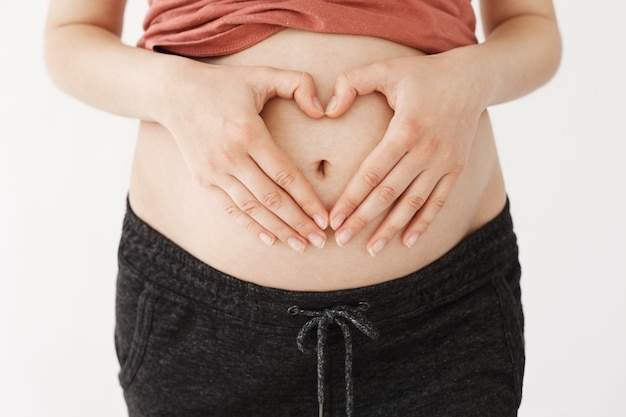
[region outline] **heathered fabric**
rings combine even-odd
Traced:
[[[308,355],[298,350],[298,335],[311,316],[294,313],[293,306],[310,311],[338,310],[339,306],[369,306],[363,313],[376,332],[374,340],[355,328],[351,332],[354,417],[420,417],[516,416],[521,397],[524,362],[523,319],[520,295],[517,246],[507,205],[501,214],[429,266],[407,276],[377,285],[348,290],[325,292],[296,292],[262,287],[228,276],[197,260],[142,221],[129,209],[125,218],[119,254],[115,342],[121,367],[120,377],[130,417],[313,417],[318,416],[317,332],[304,332],[300,341]],[[346,416],[346,367],[345,336],[339,326],[328,326],[325,338],[326,358],[324,413],[325,417]]]

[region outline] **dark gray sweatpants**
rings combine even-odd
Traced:
[[[348,290],[316,293],[287,291],[262,287],[233,278],[197,260],[142,221],[129,209],[125,218],[119,253],[115,341],[121,368],[119,376],[131,417],[317,417],[323,401],[323,416],[388,417],[429,417],[516,416],[521,397],[524,365],[523,318],[520,296],[517,245],[507,204],[503,212],[435,262],[413,274],[378,285]]]

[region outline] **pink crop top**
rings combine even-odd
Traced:
[[[475,35],[475,16],[470,0],[389,0],[383,1],[335,0],[149,0],[150,7],[144,22],[144,33],[137,46],[155,50],[193,57],[224,55],[240,51],[261,41],[285,28],[291,28],[324,33],[364,35],[386,39],[430,53],[436,53],[477,42]]]

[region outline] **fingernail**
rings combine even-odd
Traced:
[[[291,237],[293,238],[289,238],[287,242],[290,247],[296,251],[300,253],[303,253],[305,249],[305,246],[299,239]]]
[[[416,233],[415,233],[411,235],[406,242],[406,246],[409,248],[411,248],[416,242],[419,237],[420,236]]]
[[[266,244],[268,246],[272,246],[274,242],[274,239],[269,235],[267,233],[261,232],[258,236],[262,242]]]
[[[369,248],[368,253],[373,257],[375,256],[383,249],[387,242],[383,239],[379,239],[381,240],[376,241],[373,246]]]
[[[327,106],[325,113],[326,114],[332,113],[335,109],[337,105],[338,101],[338,99],[336,96],[332,96]]]
[[[324,247],[325,243],[325,239],[322,237],[316,234],[310,234],[308,237],[309,242],[311,243],[318,248],[322,249]]]
[[[316,108],[321,114],[324,114],[325,112],[323,107],[321,103],[317,97],[314,97],[313,101]]]
[[[327,227],[327,222],[325,218],[320,215],[313,215],[313,219],[318,226],[323,230],[325,230]]]
[[[333,230],[337,230],[343,223],[345,221],[346,217],[344,214],[338,214],[331,222],[331,227]]]
[[[336,241],[339,246],[343,246],[349,242],[353,235],[352,231],[349,229],[345,229],[339,233],[336,238]]]

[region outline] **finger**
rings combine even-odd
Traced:
[[[350,181],[330,212],[331,226],[335,231],[343,224],[344,220],[351,216],[363,201],[383,180],[409,150],[408,142],[414,134],[403,126],[396,114],[391,120],[388,128],[379,145],[368,155]],[[411,179],[415,178],[416,173]]]
[[[367,244],[367,249],[371,256],[377,255],[385,246],[389,242],[394,238],[397,233],[405,228],[408,224],[422,208],[435,188],[439,177],[434,177],[424,172],[413,181],[374,233],[370,238]]]
[[[224,190],[236,205],[237,209],[242,212],[278,238],[281,242],[285,243],[298,252],[302,253],[306,249],[307,241],[269,209],[260,201],[257,198],[238,178],[230,176],[222,181]]]
[[[376,63],[353,69],[343,73],[338,77],[336,81],[333,95],[329,101],[325,111],[326,116],[333,118],[341,116],[348,110],[355,100],[358,95],[364,95],[372,93],[376,91],[386,94],[387,71],[385,65],[381,61]]]
[[[316,88],[314,80],[310,73],[299,71],[288,71],[271,68],[266,68],[264,75],[259,81],[265,85],[265,95],[263,99],[263,104],[270,98],[277,97],[294,100],[304,113],[313,118],[320,118],[324,116],[324,109],[317,96]]]
[[[248,185],[253,193],[271,210],[303,236],[308,238],[310,234],[314,233],[325,238],[323,231],[328,226],[328,214],[323,204],[307,180],[297,167],[267,134],[264,140],[262,137],[250,144],[248,151],[256,165],[253,170],[249,167],[243,167],[242,172],[244,183]],[[264,175],[258,172],[259,168],[263,171]]]
[[[436,218],[443,207],[449,196],[458,177],[458,174],[447,174],[439,181],[422,207],[411,221],[405,230],[402,235],[402,240],[405,245],[410,248],[415,244],[419,237],[423,235]]]
[[[228,195],[224,190],[216,186],[209,186],[208,189],[213,195],[215,199],[221,206],[226,213],[234,219],[236,223],[242,226],[251,233],[257,237],[268,246],[272,246],[276,240],[276,236],[263,227],[239,207]]]
[[[353,213],[347,219],[337,231],[335,235],[338,245],[343,246],[356,235],[372,221],[387,209],[399,199],[398,204],[402,204],[402,196],[406,189],[417,181],[420,183],[431,184],[427,191],[426,197],[434,185],[434,181],[420,178],[421,170],[413,159],[405,156],[392,170],[378,186],[374,188]],[[406,225],[410,219],[415,214],[416,208],[406,219],[402,226]],[[393,237],[394,232],[390,237]]]
[[[320,248],[324,246],[326,239],[326,235],[316,224],[313,220],[304,213],[285,191],[278,186],[260,171],[255,164],[256,174],[251,168],[247,170],[247,174],[239,175],[239,179],[244,182],[254,197],[254,202],[263,206],[263,213],[270,212],[286,226],[293,230],[301,237],[303,237],[316,246]],[[277,226],[274,221],[274,227],[260,220],[269,230],[274,231]],[[254,207],[255,210],[261,207]]]

